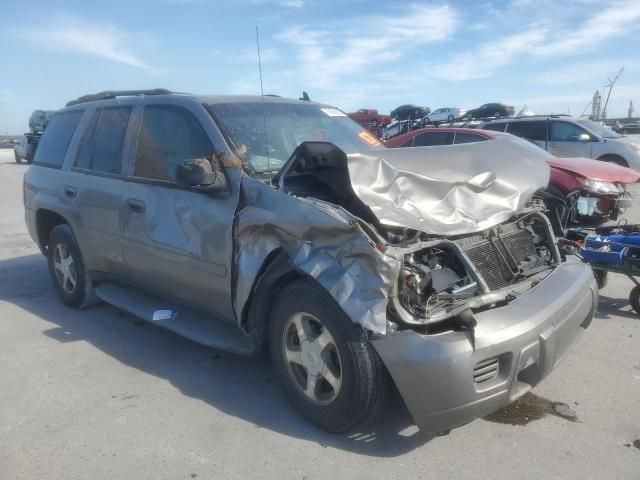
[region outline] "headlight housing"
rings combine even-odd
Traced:
[[[600,180],[592,179],[586,179],[583,185],[585,189],[590,192],[602,195],[618,195],[619,191],[618,187],[612,183]]]

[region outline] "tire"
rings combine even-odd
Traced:
[[[594,269],[593,272],[599,289],[603,288],[607,285],[608,281],[608,272],[604,270]]]
[[[452,115],[449,115],[447,118],[448,122],[450,122],[450,123],[454,121],[455,119],[456,118]]]
[[[500,112],[495,112],[494,115],[495,118],[501,118],[501,116],[502,116]]]
[[[425,117],[423,120],[424,125],[428,125],[431,124],[431,121],[429,117]]]
[[[67,224],[55,226],[49,237],[47,251],[49,273],[57,293],[65,304],[74,308],[86,308],[99,302],[95,295],[93,283],[89,272],[84,265],[81,253],[71,227]],[[71,263],[67,259],[71,257]]]
[[[598,160],[616,164],[624,167],[628,167],[628,163],[621,157],[616,155],[604,155],[600,157],[599,156]]]
[[[629,301],[632,307],[637,314],[640,315],[640,287],[636,286],[630,291]]]
[[[352,322],[328,294],[321,290],[309,280],[300,280],[288,285],[276,298],[270,314],[270,352],[276,374],[289,400],[302,416],[322,430],[332,433],[344,433],[373,421],[381,411],[386,400],[389,379],[383,364],[368,340],[366,333]],[[312,370],[316,380],[311,384],[309,374]]]

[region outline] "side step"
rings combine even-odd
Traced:
[[[142,292],[130,290],[111,283],[101,283],[96,288],[96,294],[98,298],[114,306],[148,322],[174,332],[189,339],[207,346],[243,355],[251,355],[255,353],[256,348],[252,340],[233,324],[227,323],[188,308]]]

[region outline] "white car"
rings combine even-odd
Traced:
[[[498,131],[504,131],[529,140],[558,157],[585,157],[614,163],[640,171],[640,143],[633,137],[629,137],[619,134],[608,128],[590,120],[573,118],[568,116],[534,116],[534,117],[502,119],[488,122],[479,128]]]
[[[449,107],[444,108],[439,108],[433,111],[427,115],[423,117],[423,122],[425,125],[430,123],[437,122],[441,122],[445,121],[452,122],[456,119],[461,118],[466,114],[466,110],[459,108]]]
[[[383,140],[387,140],[398,135],[405,133],[415,128],[416,122],[413,120],[405,120],[399,121],[397,120],[390,123],[384,127],[383,132]]]

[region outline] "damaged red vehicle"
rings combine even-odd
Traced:
[[[576,221],[582,217],[602,216],[615,221],[624,210],[633,204],[626,186],[640,181],[640,174],[634,170],[614,164],[586,158],[560,158],[549,154],[547,162],[550,167],[550,182],[546,191],[564,202],[560,216],[563,224]],[[401,135],[386,142],[387,147],[411,147],[445,145],[468,143],[504,138],[537,150],[542,150],[534,144],[511,134],[479,129],[457,128],[425,128]]]

